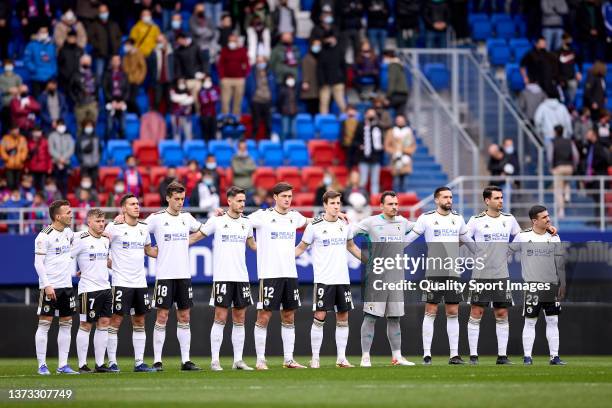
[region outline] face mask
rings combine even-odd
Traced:
[[[217,166],[215,162],[207,162],[206,164],[206,168],[210,170],[212,170],[216,169]]]
[[[231,50],[235,50],[237,47],[237,43],[235,42],[229,42],[228,44],[228,48]]]
[[[56,130],[61,134],[65,133],[66,131],[66,126],[62,125],[58,125],[60,126],[57,126]]]
[[[184,83],[180,83],[178,86],[178,89],[182,91],[186,89],[186,85]]]
[[[206,81],[205,80],[203,84],[204,88],[208,89],[212,88],[212,82],[209,80]]]
[[[295,85],[295,79],[291,78],[289,79],[287,79],[286,82],[285,82],[288,87],[294,87]]]
[[[266,68],[267,64],[264,62],[260,63],[258,63],[257,66],[260,70],[262,70]]]
[[[81,184],[81,188],[86,189],[90,189],[92,186],[92,182],[90,181],[82,181]]]
[[[514,147],[515,146],[511,145],[504,148],[505,153],[510,155],[514,153]]]
[[[125,186],[122,184],[118,184],[120,185],[116,185],[114,189],[115,193],[120,194],[124,192],[125,190]]]
[[[206,184],[204,185],[211,186],[213,184],[213,180],[209,178],[207,178],[202,181]]]
[[[23,98],[27,98],[28,96],[28,92],[23,92],[19,95]]]
[[[238,156],[243,158],[248,156],[248,151],[238,151]]]
[[[14,67],[11,65],[5,65],[5,68],[4,68],[6,72],[13,72]]]
[[[319,45],[313,45],[311,48],[312,53],[314,54],[318,54],[321,50],[321,46]]]
[[[42,134],[40,133],[33,133],[32,136],[34,139],[40,139],[42,136]]]
[[[99,16],[102,21],[107,21],[109,17],[109,13],[107,12],[103,13],[102,12]]]
[[[332,177],[330,176],[324,176],[323,181],[324,185],[328,186],[331,185],[332,181]]]
[[[205,14],[205,12],[204,11],[200,11],[196,13],[196,16],[200,18],[204,18]]]
[[[172,28],[175,30],[179,30],[181,28],[182,24],[182,22],[178,20],[173,20],[171,23]]]
[[[94,129],[92,129],[94,128],[89,126],[84,128],[85,133],[89,135],[90,134],[92,134]]]
[[[88,64],[85,64],[81,65],[81,68],[84,70],[88,70],[90,67],[90,65]]]
[[[334,20],[333,16],[329,15],[328,15],[323,18],[324,23],[331,25],[332,23],[333,25]]]
[[[158,43],[156,46],[158,50],[163,50],[164,48],[164,44],[162,43]]]
[[[132,46],[130,45],[125,45],[124,48],[124,52],[126,53],[130,53],[132,50]]]
[[[49,185],[45,186],[45,191],[49,193],[55,193],[57,191],[57,187],[54,185]]]
[[[66,21],[67,21],[71,22],[75,20],[75,15],[71,10],[67,12],[66,12],[64,16]]]
[[[49,40],[49,34],[47,33],[43,34],[39,34],[39,36],[38,37],[41,42],[45,42]]]
[[[150,16],[144,16],[142,19],[143,23],[147,24],[151,24],[152,22],[152,17]]]

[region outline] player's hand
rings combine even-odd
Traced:
[[[78,271],[76,274],[76,275],[79,279],[81,276],[81,271]]]
[[[125,222],[125,220],[124,215],[120,213],[120,214],[117,215],[114,220],[116,222],[121,223]]]
[[[559,287],[557,297],[559,301],[563,300],[565,297],[566,291],[566,287],[562,285],[562,286]]]
[[[108,269],[112,269],[112,260],[113,259],[109,258],[107,260],[107,267]]]
[[[45,294],[45,296],[54,301],[56,300],[56,295],[53,287],[51,286],[47,286],[44,288]]]
[[[554,236],[557,235],[558,231],[558,229],[556,227],[552,226],[550,226],[547,230],[550,234]]]
[[[219,208],[215,209],[215,216],[221,216],[225,214],[225,210],[222,209],[222,208]]]
[[[338,218],[348,223],[350,222],[348,217],[346,213],[341,212],[338,214]]]

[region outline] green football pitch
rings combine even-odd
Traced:
[[[610,407],[612,399],[612,357],[594,357],[572,356],[566,358],[567,366],[549,366],[546,357],[535,358],[534,366],[524,367],[518,356],[511,358],[516,364],[512,366],[496,366],[494,357],[481,357],[480,366],[448,366],[446,358],[434,356],[433,366],[391,367],[388,358],[375,357],[372,368],[337,369],[333,358],[323,358],[321,369],[290,370],[281,368],[281,358],[268,359],[269,371],[244,372],[231,370],[231,360],[222,359],[223,372],[211,372],[208,368],[208,359],[194,357],[194,361],[206,369],[201,372],[180,372],[178,358],[164,360],[165,371],[157,373],[133,373],[126,370],[131,368],[131,359],[120,359],[120,366],[127,371],[117,374],[95,374],[72,376],[52,375],[46,378],[36,375],[35,359],[0,359],[0,406],[25,406],[25,400],[9,400],[9,390],[22,389],[71,389],[74,397],[68,401],[30,401],[26,405],[97,407],[130,406],[135,407],[171,406],[248,407],[254,406],[269,407],[303,406],[320,407],[377,407],[381,406],[402,407],[510,407],[514,408],[529,407]],[[351,357],[350,362],[359,364],[359,357]],[[303,357],[296,359],[305,364],[309,358]],[[247,363],[254,365],[254,359],[246,358]],[[50,360],[52,370],[56,361]],[[416,357],[411,357],[412,361],[421,361]]]

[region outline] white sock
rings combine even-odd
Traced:
[[[431,345],[434,332],[434,324],[436,316],[431,314],[425,313],[423,321],[422,330],[423,353],[424,357],[427,356],[431,356]]]
[[[496,318],[496,331],[498,347],[498,356],[507,356],[507,347],[509,335],[509,322],[507,317],[500,319]]]
[[[470,356],[478,356],[478,345],[480,326],[481,318],[475,318],[470,316],[468,321],[467,328],[468,337],[470,353]]]
[[[234,356],[234,362],[242,361],[243,357],[243,351],[245,339],[245,327],[243,323],[233,323],[231,339],[232,341]]]
[[[134,351],[135,361],[135,367],[143,363],[144,363],[144,354],[146,342],[146,332],[144,326],[133,326],[132,339]],[[109,338],[109,344],[110,342],[110,337]],[[108,334],[110,335],[110,330]]]
[[[336,321],[336,327],[335,336],[337,351],[337,360],[341,361],[346,359],[346,348],[348,341],[349,332],[349,328],[348,321]]]
[[[311,327],[311,346],[313,359],[319,359],[321,346],[323,339],[323,333],[324,321],[319,320],[315,318]]]
[[[179,342],[181,354],[181,358],[183,363],[190,361],[190,346],[191,338],[190,323],[182,323],[178,322],[177,325],[177,338]]]
[[[65,321],[59,321],[59,330],[57,339],[58,345],[58,362],[60,368],[68,364],[68,357],[70,348],[71,338],[71,334],[72,320]]]
[[[549,347],[549,352],[551,359],[554,357],[559,355],[559,340],[558,319],[558,315],[552,316],[546,316],[546,335]]]
[[[362,355],[366,357],[370,356],[371,345],[372,345],[375,332],[375,328],[377,317],[369,314],[365,313],[361,328],[360,330]]]
[[[90,331],[83,328],[79,327],[76,338],[76,344],[78,360],[78,368],[85,366],[87,363],[87,358],[90,336]]]
[[[94,350],[96,365],[100,366],[104,365],[105,361],[105,354],[107,346],[108,340],[108,328],[96,328],[94,335]]]
[[[396,317],[388,317],[387,320],[387,335],[391,350],[392,350],[392,358],[398,361],[401,357],[401,330],[400,319]]]
[[[295,328],[294,324],[289,324],[281,323],[281,335],[283,344],[284,358],[285,361],[289,361],[293,360],[294,347],[295,341]]]
[[[154,328],[153,338],[154,358],[154,362],[162,362],[162,353],[165,340],[166,332],[166,326],[156,322]]]
[[[459,329],[458,315],[447,315],[447,332],[449,340],[450,358],[458,355]]]
[[[256,350],[257,360],[265,360],[266,342],[267,331],[267,327],[262,327],[255,323],[254,334],[255,346]]]
[[[118,341],[118,328],[110,327],[108,329],[107,353],[108,354],[109,366],[118,362],[116,356]]]
[[[216,321],[212,324],[210,335],[211,353],[211,361],[219,361],[220,349],[222,344],[224,331],[225,323]]]
[[[46,365],[46,357],[48,336],[48,332],[51,326],[51,322],[46,320],[39,320],[37,330],[35,335],[36,353],[38,362],[38,366]]]
[[[522,337],[523,337],[523,342],[524,356],[528,357],[532,357],[532,351],[535,338],[535,329],[537,321],[537,318],[525,318],[525,320]]]

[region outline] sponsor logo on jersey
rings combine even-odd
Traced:
[[[295,231],[285,232],[287,231],[273,232],[275,231],[271,232],[271,239],[287,239],[294,240],[295,238]]]
[[[170,234],[164,234],[164,241],[179,241],[188,240],[188,234],[186,233],[172,233]]]
[[[436,237],[440,236],[444,237],[457,236],[458,234],[458,230],[454,228],[445,228],[441,229],[434,229],[434,236]]]
[[[234,242],[238,243],[243,242],[246,240],[246,235],[232,234],[224,234],[222,235],[221,236],[221,242],[227,242],[229,243]]]
[[[508,242],[509,238],[509,234],[505,233],[492,233],[488,234],[483,234],[484,240],[485,242],[494,241]]]

